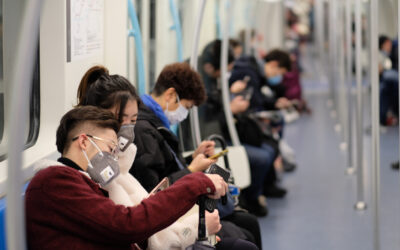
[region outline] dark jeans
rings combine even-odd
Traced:
[[[253,239],[250,238],[252,237],[247,237],[249,238],[251,242],[255,243],[260,250],[262,249],[262,245],[260,227],[257,217],[252,214],[246,212],[240,211],[235,211],[234,213],[228,216],[223,219],[231,222],[243,229],[247,230],[252,235]],[[245,233],[247,235],[248,235],[246,231]]]
[[[248,241],[242,240],[243,239],[231,238],[226,238],[224,239],[216,245],[216,249],[219,250],[255,250],[259,249],[256,245]]]
[[[242,191],[244,198],[249,201],[253,201],[257,199],[259,195],[261,195],[263,188],[265,179],[268,173],[273,167],[273,163],[276,157],[276,150],[271,146],[266,143],[262,143],[261,147],[252,146],[247,144],[243,144],[247,153],[250,165],[251,171],[251,182],[250,186]]]
[[[397,71],[393,70],[385,70],[382,75],[380,85],[380,121],[381,125],[386,125],[387,112],[390,110],[396,115],[398,115],[399,107],[398,84],[398,80],[399,76]]]

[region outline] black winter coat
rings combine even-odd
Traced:
[[[274,86],[269,85],[267,80],[255,57],[251,56],[243,56],[235,62],[229,81],[229,84],[232,85],[235,81],[239,80],[243,80],[245,76],[249,76],[250,78],[247,88],[252,87],[254,91],[250,101],[249,111],[276,110],[275,105],[277,99],[284,96],[285,90],[284,86],[281,84]],[[268,97],[262,94],[261,90],[263,86],[268,86],[272,91],[274,95],[273,97]]]
[[[169,178],[170,183],[174,182],[185,175],[189,174],[191,172],[186,168],[180,169],[171,150],[175,151],[175,154],[184,167],[186,166],[186,162],[191,163],[191,156],[186,159],[182,157],[178,138],[167,128],[162,124],[161,120],[157,117],[153,111],[143,104],[139,104],[139,113],[135,128],[135,138],[134,142],[137,147],[137,154],[130,172],[142,185],[149,192],[165,177]]]

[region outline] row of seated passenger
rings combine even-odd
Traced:
[[[301,97],[301,89],[299,81],[299,73],[295,63],[287,52],[277,49],[269,51],[264,57],[260,59],[252,55],[235,54],[235,51],[241,51],[239,42],[231,39],[230,44],[231,48],[228,54],[228,67],[230,71],[229,82],[231,97],[230,102],[230,108],[234,118],[239,138],[248,155],[251,171],[251,185],[242,191],[240,198],[240,205],[257,216],[265,216],[268,212],[265,202],[259,202],[266,197],[276,197],[280,198],[285,196],[286,190],[278,186],[276,168],[282,165],[286,171],[293,171],[296,165],[294,152],[283,139],[284,123],[293,121],[293,115],[298,116],[298,111],[310,111]],[[206,105],[200,107],[202,134],[211,134],[216,133],[223,134],[228,141],[230,140],[223,109],[221,98],[220,68],[221,54],[221,40],[215,40],[206,46],[199,60],[199,69],[206,87],[208,96]]]
[[[200,106],[204,112],[214,112],[206,116],[208,120],[217,119],[223,134],[226,129],[223,120],[219,119],[222,109],[207,80],[194,71],[185,63],[175,63],[165,67],[159,76],[151,93],[140,97],[131,83],[122,76],[110,74],[107,69],[101,66],[91,67],[82,78],[78,91],[78,105],[62,117],[56,136],[57,150],[62,154],[57,162],[45,160],[38,162],[35,167],[37,172],[26,191],[26,222],[29,249],[73,249],[184,249],[195,242],[198,225],[198,209],[195,204],[199,197],[205,195],[216,199],[226,194],[227,184],[219,175],[202,173],[217,161],[209,158],[214,152],[215,142],[204,140],[189,157],[183,158],[179,141],[171,131],[170,126],[184,121],[192,106]],[[265,58],[266,76],[256,72],[254,61],[247,58],[239,58],[233,69],[230,81],[232,95],[231,108],[235,116],[240,138],[248,154],[251,170],[251,185],[242,192],[240,204],[252,213],[236,207],[227,208],[219,204],[214,212],[206,212],[206,226],[208,235],[217,234],[217,249],[262,249],[259,225],[257,219],[253,214],[261,216],[266,215],[266,209],[257,200],[262,193],[283,196],[286,191],[277,187],[274,164],[281,153],[282,119],[272,118],[267,114],[254,118],[252,114],[266,110],[264,106],[257,105],[269,103],[275,109],[292,107],[292,102],[273,93],[263,93],[263,86],[279,86],[279,76],[289,69],[285,52],[276,51]],[[202,56],[203,63],[200,69],[216,79],[219,75],[215,56],[210,62],[213,69],[207,65],[208,61]],[[160,183],[164,183],[166,178],[171,186],[160,192],[150,192]],[[215,54],[220,54],[221,41],[216,41],[207,47]],[[238,69],[243,65],[252,69],[242,73]],[[251,88],[252,94],[247,98],[243,92]],[[201,127],[207,131],[207,124],[203,122]],[[295,163],[291,159],[286,159],[290,165]],[[245,82],[241,81],[247,75],[249,79]],[[257,130],[261,134],[249,135]],[[264,85],[258,79],[267,80]],[[255,120],[258,130],[253,129]]]
[[[76,107],[63,116],[57,131],[57,148],[62,156],[57,162],[42,161],[37,163],[35,168],[38,172],[31,181],[26,193],[26,223],[29,249],[56,249],[77,248],[100,249],[127,249],[134,248],[157,249],[184,249],[195,241],[197,234],[197,226],[198,216],[194,205],[200,195],[207,195],[213,198],[218,198],[226,193],[227,185],[220,176],[200,173],[216,161],[205,156],[214,154],[214,142],[204,141],[191,156],[192,160],[187,167],[178,150],[178,145],[164,140],[162,136],[175,137],[169,130],[169,126],[186,118],[187,112],[192,106],[201,104],[205,98],[205,90],[199,76],[186,63],[168,65],[161,73],[151,94],[139,98],[133,85],[122,76],[109,74],[108,70],[103,67],[93,67],[84,75],[78,90],[79,103]],[[216,249],[254,249],[261,248],[259,227],[256,217],[244,212],[231,212],[229,221],[221,221],[216,210],[211,213],[206,213],[206,222],[208,234],[217,234],[220,240]],[[152,195],[147,192],[166,176],[172,186]]]

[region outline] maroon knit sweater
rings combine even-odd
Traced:
[[[143,244],[153,234],[167,227],[188,211],[195,203],[200,195],[216,192],[213,183],[202,173],[190,174],[180,179],[169,188],[154,195],[142,201],[138,206],[128,207],[117,205],[107,197],[107,192],[101,189],[97,184],[80,172],[72,168],[63,166],[52,166],[38,172],[30,183],[25,195],[27,237],[29,249],[135,249],[134,243]]]

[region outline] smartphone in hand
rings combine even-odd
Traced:
[[[228,149],[226,149],[216,154],[213,154],[215,155],[209,157],[209,159],[216,159],[227,154],[228,153]]]
[[[167,188],[168,186],[169,188],[169,180],[166,176],[165,178],[163,178],[159,184],[149,193],[149,197],[150,196],[157,193],[158,192],[163,190]]]

